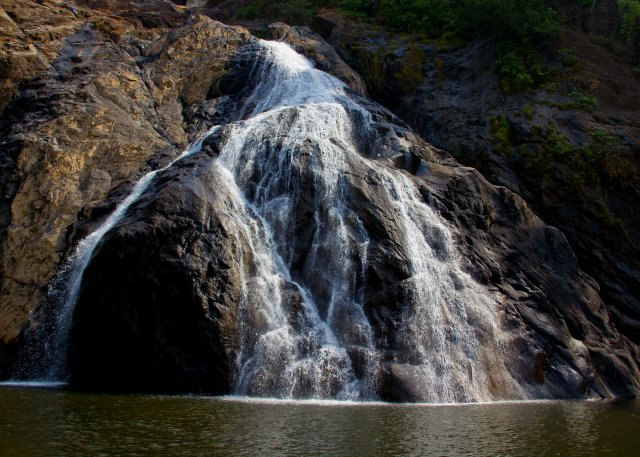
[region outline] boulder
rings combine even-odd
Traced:
[[[105,237],[85,275],[82,294],[77,306],[69,353],[69,363],[72,368],[70,381],[78,388],[151,392],[202,392],[222,394],[230,392],[238,336],[237,321],[239,274],[233,261],[237,247],[231,243],[225,225],[225,215],[218,209],[225,204],[216,177],[209,173],[206,161],[194,159],[187,161],[164,173],[121,223]]]

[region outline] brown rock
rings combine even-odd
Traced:
[[[71,10],[72,6],[49,0],[39,3],[23,0],[16,2],[4,2],[0,20],[8,26],[1,31],[15,41],[5,51],[7,65],[0,67],[7,82],[2,88],[6,104],[22,79],[36,75],[12,100],[0,122],[4,137],[0,183],[4,201],[0,216],[0,241],[2,245],[2,281],[0,287],[0,341],[11,342],[16,340],[29,314],[37,304],[47,283],[71,246],[79,218],[92,218],[92,209],[114,189],[139,171],[157,151],[174,156],[187,142],[187,133],[183,127],[183,111],[187,102],[192,107],[205,100],[209,92],[215,93],[228,61],[251,36],[245,30],[225,26],[206,18],[197,18],[152,43],[142,40],[139,25],[108,10]],[[171,19],[158,19],[156,26],[172,25],[181,16],[170,13]],[[156,14],[139,8],[139,14]],[[141,49],[148,59],[140,58]]]
[[[51,77],[39,82],[40,88],[25,91],[24,95],[36,110],[30,112],[31,122],[13,131],[8,140],[19,145],[15,171],[20,183],[11,204],[11,222],[6,231],[3,260],[3,280],[0,294],[1,340],[10,341],[20,333],[20,322],[36,305],[41,290],[51,277],[69,245],[67,230],[72,229],[82,207],[105,198],[111,188],[137,171],[156,150],[171,146],[154,128],[153,111],[154,101],[134,60],[110,41],[93,30],[85,29],[68,38],[60,57],[54,63],[57,80]],[[86,56],[80,63],[74,62],[70,57],[76,55]],[[48,99],[46,105],[38,107],[45,95]]]
[[[38,3],[34,1],[26,0],[16,1],[0,0],[0,115],[11,99],[21,81],[49,68],[51,62],[57,55],[64,42],[64,38],[77,30],[82,25],[68,8],[61,6],[61,2],[46,0]]]
[[[157,114],[169,134],[178,141],[186,141],[186,135],[181,125],[173,121],[182,116],[183,109],[219,94],[218,84],[224,75],[227,64],[241,46],[253,39],[247,30],[241,27],[227,26],[203,16],[194,16],[186,25],[173,30],[143,49],[143,55],[151,60],[144,68],[146,78],[150,81],[153,97],[158,101]]]

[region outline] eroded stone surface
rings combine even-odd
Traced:
[[[11,101],[3,117],[3,166],[2,183],[5,202],[2,213],[2,291],[0,295],[0,339],[8,343],[16,340],[27,317],[39,301],[44,287],[51,278],[74,238],[78,219],[91,218],[91,209],[106,197],[110,191],[137,173],[155,153],[175,155],[188,143],[183,123],[183,110],[205,100],[223,74],[225,63],[249,37],[248,33],[201,17],[150,43],[132,32],[145,28],[122,17],[107,17],[104,23],[125,24],[114,36],[114,29],[100,25],[105,12],[90,10],[89,19],[80,19],[68,6],[52,2],[40,4],[26,0],[11,3],[4,18],[13,16],[31,27],[21,33],[36,45],[56,43],[56,52],[33,54],[42,65],[8,75],[13,82],[33,73],[33,78]],[[65,25],[64,34],[44,35],[37,30],[51,30],[52,22]],[[19,26],[5,29],[21,40]],[[38,16],[38,21],[29,21],[30,16]],[[16,54],[10,49],[10,58]]]

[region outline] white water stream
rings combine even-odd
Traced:
[[[348,95],[342,82],[318,70],[284,43],[262,43],[265,62],[261,67],[260,82],[245,105],[245,120],[236,124],[217,162],[228,170],[246,202],[246,215],[238,223],[248,235],[255,255],[244,283],[243,347],[238,357],[237,393],[263,396],[374,399],[385,367],[391,367],[425,402],[487,401],[500,397],[524,396],[504,366],[502,333],[498,326],[497,300],[462,270],[449,228],[424,202],[410,178],[380,162],[362,157],[357,139],[360,133],[372,128],[371,115]],[[383,356],[363,307],[370,237],[348,196],[349,175],[365,174],[383,189],[377,193],[391,211],[407,262],[406,296],[396,341],[392,342],[400,355],[390,361]],[[298,261],[301,224],[314,228],[309,250],[303,262]],[[287,290],[292,284],[303,300],[293,320]]]
[[[258,84],[242,108],[242,120],[230,125],[228,139],[211,167],[222,176],[233,198],[229,214],[234,222],[237,245],[246,247],[236,258],[243,276],[240,309],[240,346],[236,362],[235,393],[243,395],[294,398],[376,399],[381,380],[390,371],[428,402],[488,401],[500,398],[520,398],[525,396],[504,366],[497,299],[473,281],[461,267],[449,226],[424,202],[409,175],[363,156],[356,138],[373,127],[370,113],[349,96],[342,82],[318,70],[284,43],[260,42],[261,61],[255,68]],[[365,312],[368,261],[373,240],[349,197],[349,177],[356,173],[375,183],[376,195],[390,212],[407,274],[402,286],[405,292],[394,341],[379,341]],[[65,372],[65,354],[70,323],[84,270],[102,236],[120,220],[160,170],[148,173],[100,227],[79,244],[59,275],[67,280],[60,295],[65,304],[57,322],[56,357],[44,378],[59,379]],[[175,160],[198,151],[209,132]],[[384,345],[394,348],[391,356]],[[299,246],[308,247],[303,256]]]

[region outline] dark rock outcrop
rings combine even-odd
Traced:
[[[478,169],[493,183],[506,187],[522,196],[539,216],[564,232],[577,255],[580,267],[596,280],[611,320],[625,335],[637,343],[640,337],[640,250],[638,207],[640,183],[638,153],[640,142],[639,94],[632,53],[619,35],[620,20],[617,1],[597,2],[596,8],[572,6],[565,13],[576,28],[564,30],[558,47],[564,54],[548,63],[557,78],[548,87],[526,94],[508,93],[503,90],[496,62],[497,50],[491,42],[479,41],[456,47],[421,44],[410,38],[401,38],[365,25],[352,23],[330,11],[314,22],[314,28],[326,38],[349,64],[364,77],[371,95],[389,107],[430,143],[449,152],[460,162]],[[609,37],[604,39],[586,35],[584,31]]]
[[[251,250],[241,245],[229,212],[233,206],[227,200],[227,186],[212,169],[211,160],[228,139],[233,129],[210,138],[201,152],[165,172],[115,229],[105,237],[85,275],[72,336],[71,361],[73,382],[83,386],[139,390],[228,392],[233,381],[234,363],[238,348],[239,292],[243,275],[237,253],[251,257]],[[373,113],[375,121],[369,135],[360,139],[359,151],[369,160],[409,177],[418,186],[420,195],[455,227],[457,248],[466,268],[481,285],[500,297],[499,320],[508,342],[503,360],[496,361],[534,397],[572,398],[633,396],[640,392],[639,349],[614,328],[598,292],[598,285],[579,269],[577,260],[563,233],[538,219],[521,198],[504,187],[491,186],[475,169],[463,167],[410,132],[389,112],[363,99],[359,101]],[[385,400],[409,401],[423,398],[410,372],[414,355],[401,333],[409,276],[403,236],[393,209],[387,205],[379,176],[359,161],[351,164],[349,181],[344,184],[348,202],[370,237],[365,277],[364,310],[370,322],[383,369],[374,394]],[[318,222],[313,222],[315,188],[308,162],[295,167],[298,186],[291,191],[294,250],[289,262],[292,278],[307,286],[319,304],[331,293],[331,273],[315,270],[309,256]],[[509,397],[508,384],[494,373],[492,393],[497,398]],[[331,266],[334,254],[328,245],[314,254],[313,262]],[[364,369],[356,345],[347,347],[357,372]],[[298,153],[302,158],[313,153],[314,144],[302,145]],[[277,142],[262,146],[278,157],[282,153]],[[291,295],[292,320],[300,296]],[[260,180],[262,171],[256,167],[253,179]]]
[[[501,95],[494,68],[486,68],[483,54],[495,52],[489,43],[444,52],[407,41],[397,53],[367,53],[368,41],[351,40],[365,48],[345,47],[345,29],[324,24],[320,33],[331,38],[353,67],[369,56],[369,91],[394,107],[423,133],[433,131],[434,143],[460,151],[480,151],[480,164],[497,186],[425,142],[389,111],[357,95],[366,92],[360,78],[315,34],[276,23],[271,33],[296,47],[355,89],[349,93],[372,118],[368,129],[353,128],[354,154],[339,181],[348,213],[343,227],[356,242],[362,228],[368,235],[366,264],[352,286],[362,293],[362,311],[371,327],[372,346],[379,355],[380,370],[372,396],[394,401],[424,399],[411,374],[420,356],[403,335],[409,284],[421,279],[413,276],[396,208],[387,199],[383,178],[389,173],[411,183],[421,205],[427,204],[446,220],[446,231],[454,234],[455,249],[449,249],[444,228],[429,234],[429,248],[473,277],[475,287],[496,299],[496,324],[501,330],[500,348],[485,361],[491,398],[509,398],[514,388],[502,375],[518,380],[522,396],[568,398],[637,396],[640,391],[639,350],[633,339],[635,305],[608,302],[617,283],[622,284],[621,301],[633,283],[618,274],[607,285],[581,270],[590,241],[574,252],[563,232],[539,219],[515,190],[528,194],[533,184],[494,150],[485,108],[507,106],[522,110],[522,99]],[[15,352],[4,346],[15,343],[69,248],[121,201],[141,173],[168,163],[190,141],[215,124],[233,124],[259,76],[257,56],[249,32],[197,16],[166,32],[179,15],[161,19],[148,10],[129,16],[108,15],[92,2],[83,2],[106,22],[88,22],[74,14],[53,58],[14,77],[37,76],[6,91],[10,100],[0,122],[3,139],[2,195],[7,203],[0,212],[3,269],[0,302],[0,376],[3,358]],[[242,341],[258,337],[239,328],[244,318],[260,325],[264,315],[248,316],[240,301],[244,278],[257,266],[248,235],[237,235],[237,212],[228,178],[216,166],[216,158],[241,123],[220,130],[204,142],[202,149],[157,175],[149,188],[99,244],[84,275],[72,327],[69,351],[70,380],[76,387],[103,390],[228,393],[236,381]],[[353,251],[336,252],[328,245],[312,246],[320,223],[314,219],[322,189],[312,172],[316,144],[312,138],[285,152],[294,155],[291,179],[275,191],[291,193],[292,209],[276,231],[292,236],[287,264],[290,274],[282,289],[291,328],[303,328],[299,315],[305,297],[293,282],[303,284],[317,299],[320,316],[327,315],[336,258],[355,263]],[[259,202],[260,188],[280,179],[255,165],[248,173],[245,197],[249,204]],[[361,333],[342,340],[357,376],[363,376],[367,362]],[[253,144],[266,157],[280,157],[286,138],[265,137]],[[468,317],[476,338],[490,348],[494,336],[477,316]],[[287,106],[278,118],[286,134],[301,113]],[[352,332],[353,316],[346,313],[336,320],[336,335]],[[464,65],[477,70],[477,79],[451,81],[445,72],[468,74]],[[347,113],[356,127],[367,120],[362,109]],[[618,254],[599,244],[596,253],[616,263]],[[533,119],[542,119],[547,110],[560,110],[543,105],[534,108]],[[465,280],[450,271],[451,287],[463,289]],[[584,223],[584,218],[563,223],[563,230]],[[615,263],[632,276],[635,266]],[[568,116],[567,125],[588,121]],[[528,143],[527,131],[513,128]],[[14,26],[2,29],[19,36]],[[431,84],[429,96],[422,79]]]
[[[70,351],[71,381],[75,386],[94,389],[147,391],[228,393],[237,343],[238,272],[231,253],[234,249],[225,229],[221,187],[207,170],[208,163],[194,159],[164,173],[124,220],[106,237],[94,260],[86,271],[82,294],[78,303]]]

